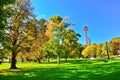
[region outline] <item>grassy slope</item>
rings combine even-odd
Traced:
[[[118,60],[109,61],[105,60],[103,61],[91,60],[93,61],[87,60],[69,60],[68,63],[63,63],[59,65],[53,62],[54,63],[45,64],[29,63],[19,63],[16,65],[20,68],[19,70],[15,70],[3,69],[4,68],[9,68],[9,64],[7,63],[3,63],[5,64],[0,65],[0,80],[36,80],[34,79],[39,80],[120,80],[120,61]]]

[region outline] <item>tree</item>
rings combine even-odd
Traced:
[[[4,40],[4,31],[3,33],[5,26],[5,24],[7,17],[11,16],[11,15],[8,9],[6,11],[5,6],[15,2],[15,0],[0,0],[0,42],[3,42]]]
[[[2,59],[4,57],[3,50],[4,49],[2,44],[0,42],[0,59]]]
[[[98,58],[99,56],[102,60],[102,51],[105,50],[101,48],[103,48],[103,44],[101,43],[102,44],[97,44],[97,49],[96,54]]]
[[[50,36],[49,42],[48,43],[53,45],[51,45],[52,49],[51,47],[52,51],[51,49],[52,53],[53,53],[57,55],[58,63],[59,65],[60,63],[60,56],[61,52],[60,54],[61,49],[60,51],[61,46],[60,41],[62,37],[61,34],[62,36],[62,32],[64,28],[65,27],[67,27],[63,25],[65,24],[61,21],[64,20],[59,16],[53,16],[49,19],[50,21],[50,22],[47,27],[49,29],[45,32],[50,34],[46,34],[49,36]]]
[[[7,18],[11,16],[11,13],[8,8],[7,11],[5,8],[6,6],[15,2],[15,0],[0,0],[0,45],[1,43],[3,47],[5,40],[4,34],[4,30],[6,21]],[[4,50],[5,49],[0,49],[0,58],[4,58],[5,57]]]
[[[67,61],[68,55],[71,51],[74,52],[75,48],[77,48],[76,46],[78,39],[80,36],[79,34],[75,33],[73,29],[68,29],[68,26],[73,25],[73,23],[66,23],[65,20],[67,20],[69,17],[68,16],[63,19],[62,17],[58,16],[53,16],[51,17],[49,22],[47,22],[47,28],[46,35],[48,35],[49,39],[49,40],[46,44],[45,49],[48,51],[45,51],[49,54],[50,53],[54,53],[56,56],[57,54],[58,64],[60,64],[60,60],[61,54],[62,56],[64,52],[65,53],[66,63]]]
[[[35,57],[40,64],[42,57],[43,59],[44,54],[43,56],[43,51],[42,50],[44,45],[48,40],[48,38],[45,33],[47,29],[46,30],[46,25],[45,24],[46,20],[44,19],[39,19],[41,20],[37,21],[36,25],[37,25],[34,37],[35,41],[34,39],[32,43],[33,45],[31,47],[32,50],[31,50],[34,54]]]
[[[96,44],[90,44],[92,45],[88,45],[82,52],[82,55],[85,57],[96,57],[96,51],[97,49]]]
[[[34,39],[32,37],[35,31],[36,30],[34,30],[36,26],[35,25],[33,22],[33,15],[32,11],[33,9],[30,4],[30,1],[28,0],[16,0],[15,4],[11,6],[11,10],[13,13],[11,17],[7,20],[8,24],[7,22],[5,33],[5,36],[9,42],[11,44],[7,46],[11,47],[10,48],[12,52],[12,56],[11,67],[9,68],[14,69],[18,68],[16,66],[16,58],[17,54],[23,50],[25,48],[31,45],[26,44],[28,43],[32,40]]]
[[[47,29],[46,34],[49,38],[49,40],[46,45],[50,45],[45,49],[47,49],[47,50],[49,53],[53,53],[57,55],[58,64],[60,64],[60,55],[62,52],[62,43],[63,35],[64,31],[70,24],[64,22],[64,20],[65,20],[69,17],[67,17],[64,19],[62,17],[58,16],[53,16],[48,20],[50,21],[46,23],[47,25]],[[47,48],[51,49],[49,51]]]
[[[82,58],[83,57],[82,54],[83,49],[84,51],[85,45],[83,45],[79,43],[78,42],[77,49],[77,54],[78,58]]]
[[[63,38],[62,42],[63,46],[65,49],[65,62],[67,62],[67,59],[69,55],[69,53],[73,53],[72,54],[76,53],[76,52],[78,48],[78,43],[77,42],[80,36],[80,34],[75,33],[73,29],[66,29],[68,30],[64,30],[63,34]]]
[[[110,42],[111,52],[112,50],[113,55],[119,55],[120,53],[119,54],[120,48],[120,37],[117,37],[113,38]]]

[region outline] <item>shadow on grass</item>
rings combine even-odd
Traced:
[[[61,64],[65,63],[76,64],[85,64],[83,63],[88,64],[92,64],[101,62],[106,63],[110,60],[71,60],[73,59],[69,60],[71,59],[67,60],[67,62],[64,61],[66,60],[61,60],[60,62]],[[47,63],[49,62],[42,63],[45,64],[57,64],[57,61],[53,61],[51,62]]]
[[[6,74],[1,74],[0,72],[0,80],[36,80],[34,79],[39,80],[119,80],[120,78],[119,73],[120,75],[120,64],[116,62],[115,62],[108,64],[94,64],[94,62],[100,62],[98,61],[88,61],[87,64],[85,60],[79,60],[71,61],[72,60],[68,61],[72,64],[67,64],[51,67],[44,67],[46,68],[42,67],[36,68],[22,69],[19,71],[11,72],[11,71]],[[87,66],[82,66],[85,64]]]
[[[76,64],[93,64],[103,62],[103,63],[107,63],[109,61],[107,60],[68,60],[67,63]],[[65,60],[61,60],[61,63],[65,63]]]

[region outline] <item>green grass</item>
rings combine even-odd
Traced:
[[[120,80],[120,60],[109,60],[111,61],[105,60],[69,60],[68,63],[64,63],[64,61],[62,61],[60,65],[57,65],[56,62],[46,63],[39,64],[37,63],[17,63],[17,66],[21,69],[15,70],[10,70],[8,69],[10,65],[9,63],[4,63],[0,65],[0,80]]]

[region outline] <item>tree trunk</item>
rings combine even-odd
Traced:
[[[82,57],[81,52],[80,52],[78,56],[80,59]]]
[[[60,53],[58,53],[57,59],[58,59],[57,63],[60,64]]]
[[[24,63],[24,59],[22,57],[22,63]]]
[[[48,51],[48,64],[50,61],[50,53]]]
[[[18,69],[16,66],[16,55],[13,51],[12,56],[11,66],[10,69]]]
[[[100,53],[100,59],[102,59],[102,53]]]
[[[110,59],[109,52],[107,49],[107,53],[108,59]]]
[[[40,58],[36,59],[38,60],[38,63],[42,63],[41,62]]]
[[[9,63],[11,63],[11,59],[9,57]]]
[[[65,61],[67,64],[67,60],[68,56],[67,51],[66,53]]]
[[[107,48],[106,48],[108,59],[110,59],[108,48],[108,44],[106,41],[106,46]]]

